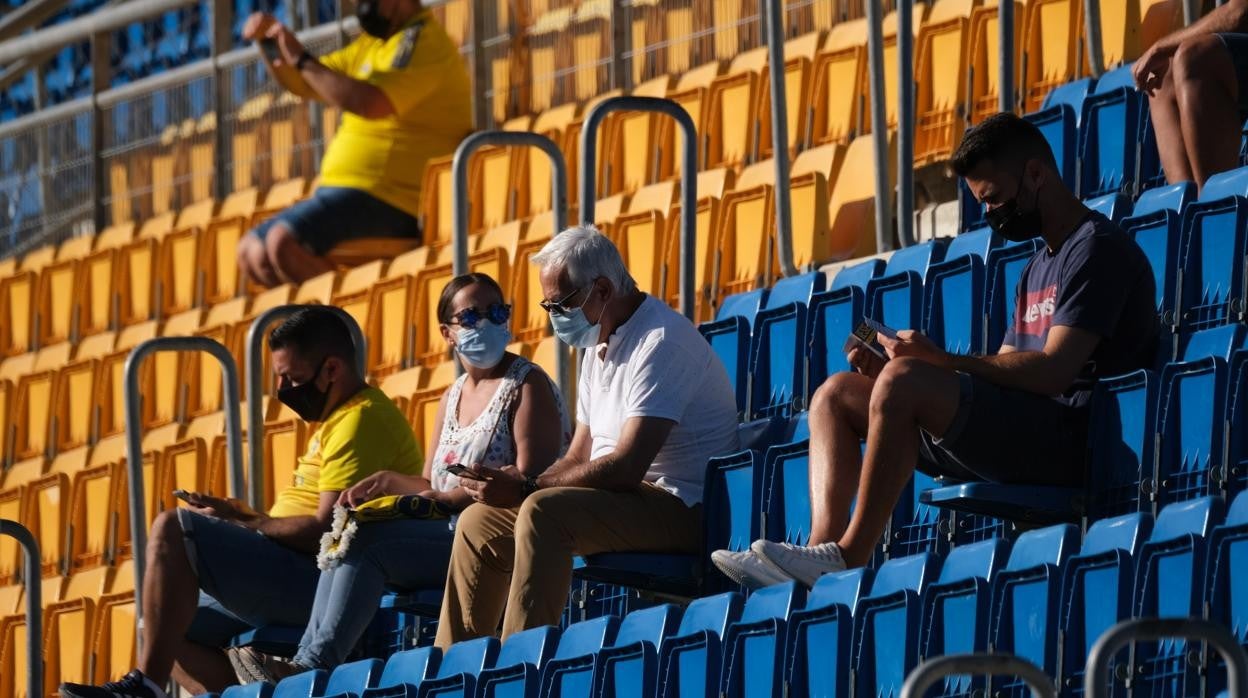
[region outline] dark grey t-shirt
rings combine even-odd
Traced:
[[[1051,326],[1068,326],[1093,332],[1102,338],[1074,383],[1056,400],[1075,407],[1085,406],[1097,378],[1121,374],[1152,365],[1160,328],[1155,305],[1155,282],[1147,259],[1137,245],[1116,225],[1099,213],[1091,212],[1056,252],[1043,246],[1028,263],[1019,279],[1014,323],[1002,342],[1020,351],[1042,351]]]

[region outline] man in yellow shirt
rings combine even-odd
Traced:
[[[290,92],[338,108],[343,114],[342,122],[322,161],[319,185],[313,195],[262,223],[238,244],[239,265],[254,281],[266,286],[303,281],[332,268],[325,256],[338,242],[359,237],[408,237],[420,240],[420,189],[426,160],[449,154],[471,130],[471,83],[456,46],[419,0],[359,0],[356,14],[364,34],[342,49],[318,58],[307,52],[292,32],[267,14],[256,13],[244,24],[243,37],[259,42],[262,55],[275,79]]]
[[[329,527],[333,508],[341,491],[381,469],[418,476],[424,461],[405,417],[381,391],[366,384],[355,368],[355,351],[345,323],[329,309],[311,306],[295,313],[268,336],[273,368],[280,379],[278,398],[308,422],[320,422],[297,466],[293,483],[281,490],[268,514],[256,512],[242,502],[197,493],[187,496],[188,507],[163,512],[155,518],[147,545],[147,570],[143,583],[143,640],[137,668],[120,680],[99,686],[63,684],[59,692],[66,698],[168,698],[163,688],[171,676],[192,695],[218,691],[235,682],[233,670],[222,648],[231,637],[250,628],[267,625],[306,626],[319,575],[315,560],[320,538]]]

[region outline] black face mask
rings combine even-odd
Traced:
[[[1012,199],[985,213],[985,218],[992,230],[1005,239],[1012,242],[1023,242],[1040,235],[1042,227],[1042,217],[1038,204],[1038,193],[1033,193],[1033,204],[1030,210],[1024,211],[1020,210],[1018,202],[1018,194]],[[1019,192],[1022,190],[1022,180],[1020,176]]]
[[[383,39],[388,38],[390,34],[391,21],[380,13],[380,0],[360,0],[356,6],[356,16],[362,31],[374,37]]]
[[[328,399],[328,390],[323,391],[318,388],[315,383],[327,359],[322,360],[316,371],[308,381],[296,386],[288,384],[278,389],[277,396],[278,400],[289,407],[303,420],[309,422],[319,421],[324,413]]]

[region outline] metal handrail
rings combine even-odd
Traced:
[[[141,434],[141,400],[139,380],[139,370],[144,359],[150,354],[166,351],[182,352],[201,351],[211,354],[220,363],[222,372],[227,464],[231,497],[242,498],[244,488],[241,437],[241,418],[239,412],[239,386],[237,365],[232,355],[221,343],[206,337],[158,337],[142,342],[130,352],[124,365],[124,398],[126,419],[125,426],[131,535],[133,555],[136,635],[138,643],[142,641],[142,598],[145,569],[146,521]]]
[[[1014,655],[981,653],[970,653],[940,656],[923,662],[908,675],[901,690],[900,698],[922,698],[930,686],[940,679],[952,675],[970,674],[979,675],[1012,675],[1021,678],[1031,689],[1033,696],[1040,698],[1057,698],[1057,692],[1052,679],[1032,663]]]
[[[683,140],[682,147],[680,253],[680,278],[679,282],[681,312],[692,321],[695,320],[694,285],[695,277],[693,265],[696,258],[697,152],[698,137],[692,118],[682,106],[668,99],[634,96],[618,96],[603,100],[592,108],[584,121],[580,145],[581,159],[579,165],[580,189],[580,219],[583,225],[593,225],[596,200],[596,184],[597,134],[603,120],[613,111],[639,111],[660,113],[672,117],[680,128]]]
[[[1157,640],[1176,637],[1201,640],[1210,644],[1226,661],[1230,698],[1248,698],[1248,660],[1236,640],[1224,626],[1200,618],[1137,618],[1122,621],[1107,630],[1095,643],[1089,653],[1085,678],[1085,695],[1089,698],[1107,698],[1111,660],[1118,650],[1132,642]]]
[[[1014,40],[1014,0],[1001,0],[998,4],[998,55],[999,69],[998,73],[999,107],[1000,112],[1014,112],[1014,59],[1015,55]]]
[[[868,55],[869,95],[871,110],[871,124],[875,159],[875,197],[874,201],[876,245],[877,252],[886,252],[892,248],[890,232],[890,203],[892,192],[889,183],[888,136],[885,96],[885,85],[883,47],[883,9],[879,0],[864,0],[868,27]]]
[[[1106,67],[1104,61],[1102,42],[1100,0],[1083,0],[1084,9],[1085,35],[1087,55],[1091,76],[1098,79],[1104,74]]]
[[[473,133],[461,141],[454,154],[452,166],[453,233],[452,237],[454,274],[458,276],[468,272],[469,209],[472,203],[468,195],[468,166],[473,153],[486,145],[529,147],[539,148],[548,158],[552,169],[551,185],[552,237],[561,233],[567,225],[567,168],[561,151],[553,141],[544,135],[528,132],[493,130]],[[566,350],[555,350],[557,380],[561,391],[566,396],[571,395],[571,364]]]
[[[15,538],[24,550],[24,560],[23,573],[25,587],[27,644],[27,696],[43,696],[43,687],[42,654],[39,643],[42,636],[41,617],[42,604],[41,593],[40,555],[37,542],[29,530],[13,520],[0,519],[0,535]]]
[[[904,248],[914,245],[914,140],[915,118],[913,2],[897,2],[896,10],[898,17],[897,44],[898,58],[898,114],[897,155],[898,159],[897,188],[897,230],[899,245]]]
[[[245,341],[245,366],[247,383],[248,453],[248,502],[251,507],[258,510],[263,506],[264,479],[262,434],[264,426],[263,399],[264,392],[263,355],[266,332],[270,325],[308,306],[296,304],[288,304],[275,307],[265,311],[255,318],[248,329]],[[335,306],[317,306],[326,308],[338,314],[348,328],[355,350],[357,371],[361,377],[366,376],[367,342],[358,324],[352,316],[344,310]]]
[[[798,273],[794,263],[795,258],[792,241],[792,220],[789,164],[787,106],[785,72],[785,54],[782,0],[766,0],[765,28],[769,60],[770,97],[773,152],[775,176],[774,196],[777,251],[782,275],[788,277]]]

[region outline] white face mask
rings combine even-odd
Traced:
[[[481,369],[489,369],[499,364],[511,339],[510,331],[506,324],[500,325],[482,318],[473,329],[461,328],[456,336],[455,351],[462,360],[469,365]]]

